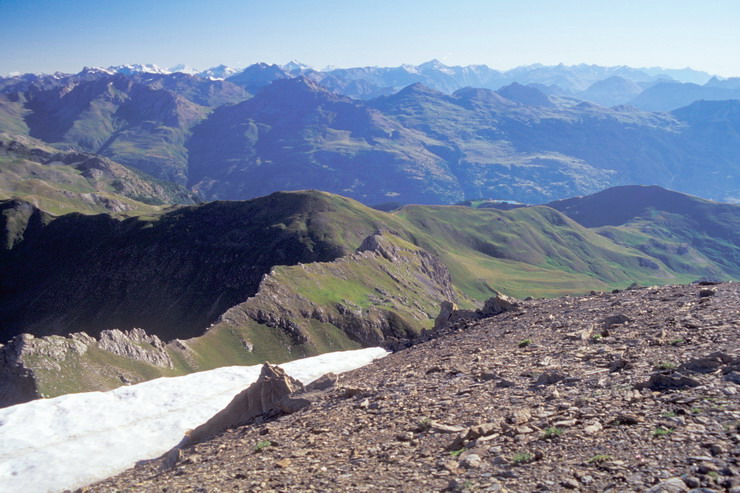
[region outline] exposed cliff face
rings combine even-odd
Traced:
[[[165,368],[174,368],[174,364],[165,349],[165,344],[155,335],[149,336],[146,332],[139,328],[124,332],[116,329],[103,331],[100,335],[100,339],[97,345],[99,348],[110,352],[117,355],[152,364],[152,365]]]
[[[96,339],[84,333],[74,333],[66,337],[52,336],[37,338],[29,334],[22,334],[14,338],[6,345],[0,347],[0,407],[11,405],[41,397],[52,396],[74,391],[106,390],[122,384],[142,381],[156,376],[173,375],[175,365],[161,340],[155,336],[148,336],[141,328],[128,331],[106,330]]]

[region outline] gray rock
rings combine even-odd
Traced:
[[[580,483],[576,480],[572,478],[569,478],[564,480],[560,483],[564,488],[569,489],[579,489],[580,487]]]
[[[460,463],[463,467],[470,468],[480,468],[482,461],[481,457],[477,454],[469,454],[460,461]]]
[[[662,482],[648,489],[646,493],[683,493],[688,491],[688,487],[681,478],[673,477]]]
[[[99,348],[117,355],[148,363],[157,366],[165,368],[174,368],[174,365],[169,355],[165,349],[165,344],[155,335],[149,335],[143,330],[139,328],[135,328],[128,331],[121,331],[117,329],[107,330],[103,330],[100,334],[100,340],[96,343]]]
[[[482,308],[476,312],[480,318],[486,318],[497,315],[504,312],[515,310],[519,305],[516,299],[507,296],[502,294],[497,294],[497,295],[488,299],[484,304],[483,308]]]
[[[602,324],[606,329],[611,328],[617,325],[621,325],[630,321],[630,318],[625,315],[621,314],[609,316],[602,320]]]
[[[545,386],[554,384],[559,382],[565,379],[566,377],[565,375],[559,372],[553,371],[548,372],[544,372],[540,374],[535,382],[534,386]]]
[[[740,385],[740,372],[734,371],[730,372],[724,376],[724,380]]]
[[[671,375],[657,374],[652,375],[648,381],[636,386],[638,388],[647,388],[655,391],[678,390],[701,386],[703,384],[695,379],[682,375],[679,373],[675,373]]]

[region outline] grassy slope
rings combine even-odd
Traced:
[[[183,188],[172,183],[160,181],[139,171],[91,154],[63,152],[30,137],[0,133],[0,200],[16,197],[31,202],[41,209],[56,215],[78,212],[89,214],[96,213],[125,212],[130,215],[155,212],[159,208],[153,206],[176,202],[192,203],[192,195]]]
[[[88,214],[111,212],[110,208],[90,198],[90,194],[96,194],[118,204],[129,213],[151,213],[159,208],[116,194],[112,187],[95,187],[75,168],[65,165],[46,165],[22,159],[9,159],[0,157],[0,200],[14,198],[23,199],[52,214],[59,215],[77,212]]]
[[[391,214],[371,209],[349,199],[321,191],[279,193],[265,199],[272,205],[260,209],[261,222],[275,230],[300,237],[305,245],[336,245],[346,252],[354,251],[367,236],[381,230],[409,252],[422,248],[440,258],[448,267],[462,306],[473,307],[473,300],[484,300],[496,290],[516,296],[550,296],[627,286],[633,282],[652,284],[689,281],[697,277],[693,252],[675,253],[683,262],[668,262],[675,270],[668,268],[663,262],[629,246],[626,240],[620,245],[547,207],[522,208],[510,211],[480,210],[457,206],[407,206]],[[369,320],[393,312],[399,327],[428,328],[441,300],[440,294],[430,295],[418,277],[418,267],[388,262],[378,257],[357,261],[356,254],[337,261],[275,267],[264,283],[273,284],[279,292],[263,290],[250,300],[227,311],[215,325],[202,336],[184,341],[189,350],[183,350],[174,342],[166,347],[177,367],[165,370],[116,357],[103,351],[91,352],[82,363],[70,362],[67,371],[42,373],[43,390],[48,395],[86,388],[110,388],[120,384],[120,374],[132,381],[235,364],[255,364],[263,361],[280,362],[324,352],[360,347],[358,336],[339,329],[342,309],[352,310]],[[245,315],[249,307],[272,313],[289,313],[308,341],[298,342],[288,332],[255,322]],[[221,203],[209,205],[218,214],[243,207],[240,203]],[[163,221],[176,228],[173,214],[152,216],[154,224]],[[611,228],[625,238],[635,234],[630,228]],[[317,307],[325,312],[323,322],[309,315]],[[197,214],[201,207],[183,208],[177,214]],[[403,283],[394,282],[389,272]]]
[[[652,186],[627,186],[612,188],[587,197],[578,197],[555,202],[550,205],[566,214],[585,226],[589,227],[616,242],[642,251],[651,256],[659,259],[674,270],[697,276],[703,275],[731,279],[740,277],[740,206],[718,203]]]

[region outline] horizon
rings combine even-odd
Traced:
[[[174,68],[182,66],[201,72],[223,65],[241,71],[251,66],[263,63],[269,65],[276,65],[282,68],[292,63],[300,64],[319,72],[327,72],[333,70],[341,70],[357,68],[399,68],[405,66],[417,67],[434,62],[439,62],[446,67],[486,66],[490,69],[504,73],[518,68],[529,67],[541,67],[546,68],[563,66],[569,68],[578,67],[629,68],[635,70],[652,70],[675,71],[689,70],[725,79],[738,77],[736,76],[726,77],[715,73],[704,71],[690,66],[682,67],[648,66],[613,65],[602,65],[590,63],[581,63],[567,64],[563,63],[551,64],[535,63],[517,65],[504,68],[495,67],[482,63],[473,63],[465,65],[453,64],[447,64],[436,58],[415,64],[411,63],[403,63],[396,65],[352,65],[344,66],[330,65],[323,67],[318,67],[307,64],[295,59],[283,63],[279,62],[258,60],[243,66],[230,66],[226,64],[218,63],[207,66],[195,66],[183,61],[169,66],[148,61],[136,61],[114,65],[104,66],[96,66],[86,65],[76,70],[70,71],[54,70],[46,72],[20,72],[16,71],[0,75],[0,77],[13,77],[30,74],[37,75],[52,75],[57,73],[68,75],[78,74],[86,69],[95,69],[108,70],[113,68],[139,65],[144,67],[151,66],[172,73],[178,72]]]
[[[109,0],[74,0],[62,3],[51,0],[1,0],[0,15],[11,22],[0,31],[0,73],[77,73],[84,67],[105,67],[137,63],[169,67],[185,63],[201,70],[221,64],[234,67],[247,67],[254,60],[282,64],[295,59],[313,67],[395,67],[403,64],[418,65],[434,58],[449,66],[486,65],[499,71],[535,64],[547,66],[584,64],[612,67],[691,69],[726,78],[740,75],[740,61],[734,53],[740,44],[740,3],[729,0],[656,0],[648,3],[571,0],[554,4],[544,0],[528,0],[520,2],[465,0],[452,5],[440,0],[425,2],[423,10],[412,0],[379,0],[370,5],[327,0],[318,3],[305,0],[276,0],[268,4],[254,1],[225,0],[207,4],[192,0],[162,0],[155,3],[137,0],[122,3]]]

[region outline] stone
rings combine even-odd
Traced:
[[[648,489],[646,493],[683,493],[688,491],[688,487],[681,478],[673,477],[657,484],[649,489]]]
[[[732,383],[740,385],[740,372],[736,371],[731,371],[725,375],[723,379],[726,381],[732,382]]]
[[[128,331],[121,331],[117,329],[103,330],[100,334],[100,338],[96,345],[101,349],[123,357],[129,358],[165,368],[174,368],[174,364],[165,348],[165,344],[155,335],[149,335],[143,330],[139,328],[135,328]]]
[[[552,385],[557,383],[565,379],[566,377],[565,375],[559,372],[555,371],[550,371],[548,372],[544,372],[539,375],[535,382],[534,386],[543,386]]]
[[[608,329],[618,325],[621,325],[631,321],[630,318],[623,314],[617,314],[604,318],[601,322],[604,328]]]
[[[484,304],[483,308],[482,308],[476,312],[480,318],[486,318],[494,316],[504,312],[511,311],[517,309],[519,305],[518,300],[502,294],[497,294],[497,295],[488,299]]]
[[[482,461],[481,457],[477,454],[470,454],[461,459],[460,463],[463,467],[470,468],[480,468]]]
[[[701,358],[695,358],[682,364],[680,367],[681,369],[699,373],[711,373],[718,370],[723,364],[722,358],[720,354],[716,354]]]
[[[671,375],[661,374],[653,374],[648,381],[636,386],[638,388],[645,388],[656,391],[678,390],[701,386],[702,384],[697,380],[677,373]]]
[[[603,427],[600,422],[597,421],[593,423],[584,427],[583,430],[586,434],[595,434],[602,430],[604,428]]]
[[[560,482],[561,486],[567,489],[578,489],[580,488],[580,484],[576,479],[572,478],[568,478]]]
[[[282,368],[265,363],[257,380],[246,389],[236,395],[227,406],[203,424],[190,431],[178,446],[179,448],[203,441],[227,429],[245,424],[260,416],[271,414],[279,411],[279,403],[283,398],[304,387],[301,383],[288,375]]]
[[[701,484],[700,480],[697,477],[693,476],[686,476],[688,477],[683,477],[683,480],[687,486],[687,487],[692,488],[696,488],[700,486]]]
[[[305,389],[307,392],[314,391],[323,391],[327,390],[331,388],[337,383],[338,379],[338,375],[330,372],[323,375],[314,381],[307,385]]]

